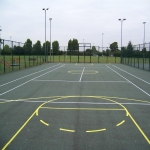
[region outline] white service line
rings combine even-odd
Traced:
[[[150,84],[150,83],[134,75],[118,67],[114,65],[111,65],[118,69],[134,77],[148,84]]]
[[[116,73],[130,83],[143,92],[147,95],[150,96],[150,94],[145,91],[132,82],[123,76],[113,69],[106,65],[106,66],[114,72]]]
[[[83,74],[85,67],[84,67],[82,71],[81,76],[79,82],[81,82],[81,81]]]
[[[85,102],[49,102],[47,103],[60,104],[80,104],[95,105],[117,105],[119,104],[113,103],[99,103]],[[146,106],[150,106],[150,104],[146,103],[122,103],[118,102],[121,104],[126,105],[137,105]],[[31,103],[29,102],[34,103],[43,103],[48,101],[24,101],[20,100],[20,102],[24,102]]]
[[[59,68],[64,66],[66,64],[62,65],[54,69],[43,74],[36,77],[25,82],[7,91],[0,94],[1,95],[3,95],[21,86],[24,85],[29,82],[35,79],[40,77],[53,71]]]
[[[91,82],[96,83],[124,83],[122,82],[126,83],[130,83],[127,81],[76,81],[62,80],[35,80],[33,81],[46,82],[78,82],[76,83],[81,82],[86,82],[89,83],[87,82],[93,83]]]
[[[41,70],[37,72],[32,73],[28,75],[22,77],[11,81],[1,85],[0,86],[1,87],[14,82],[19,80],[30,76],[41,72],[49,69],[57,66],[58,65],[60,64],[58,64],[53,66],[52,66],[45,69]]]

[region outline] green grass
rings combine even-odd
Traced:
[[[30,67],[40,65],[43,63],[43,58],[46,58],[43,56],[17,56],[5,55],[5,59],[1,54],[0,59],[1,60],[5,60],[10,67],[5,66],[5,73],[13,71]],[[50,56],[47,56],[47,62],[53,62],[58,63],[58,62],[65,63],[83,63],[120,63],[120,57],[105,57],[85,56],[68,56],[61,55],[59,56],[51,56],[51,61],[50,60]],[[4,64],[0,63],[0,73],[4,73]],[[29,58],[36,58],[36,61],[29,61]],[[11,66],[12,62],[13,63],[17,64],[17,66]],[[20,64],[18,60],[18,59],[20,58]],[[11,60],[15,60],[14,62]]]

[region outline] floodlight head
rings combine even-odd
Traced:
[[[45,9],[48,10],[50,8]]]
[[[45,8],[41,9],[44,10],[45,10]]]
[[[146,22],[143,22],[144,25]]]
[[[121,21],[121,19],[117,19],[120,21]]]
[[[52,18],[49,18],[49,20],[52,20]]]
[[[122,20],[127,20],[125,18]]]

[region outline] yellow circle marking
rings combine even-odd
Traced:
[[[40,122],[47,126],[48,126],[50,125],[42,120],[40,120]]]
[[[107,130],[104,128],[105,129],[93,130],[88,130],[86,131],[87,133],[92,132],[99,132]]]
[[[124,119],[123,121],[117,124],[116,126],[118,126],[122,125],[125,121]]]
[[[61,131],[74,132],[75,132],[75,130],[71,130],[60,128]]]

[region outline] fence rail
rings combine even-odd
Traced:
[[[109,47],[103,47],[87,45],[86,44],[78,47],[76,51],[75,48],[73,48],[65,46],[59,46],[59,48],[53,47],[50,49],[49,44],[46,48],[46,52],[45,50],[45,46],[42,47],[41,45],[24,43],[13,41],[1,39],[0,42],[0,74],[22,69],[43,64],[48,62],[53,63],[59,63],[57,62],[64,63],[121,63],[139,68],[145,69],[146,70],[150,70],[150,43],[141,44],[133,46],[133,48],[125,47],[119,48],[113,52],[110,51]]]
[[[150,72],[150,43],[146,43],[144,44],[134,45],[133,48],[123,48],[122,51],[122,63],[128,65],[132,66],[146,70],[149,70]]]

